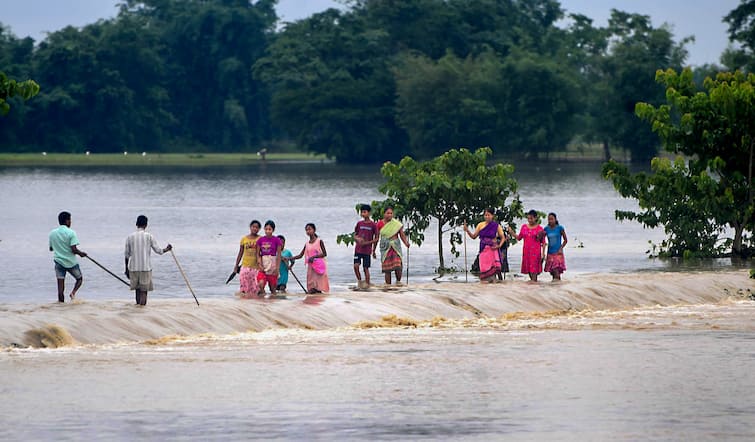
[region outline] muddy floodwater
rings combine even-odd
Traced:
[[[724,260],[681,263],[647,260],[648,240],[659,241],[663,233],[613,219],[614,209],[634,209],[633,202],[620,199],[592,165],[522,165],[517,172],[525,207],[557,212],[570,238],[564,282],[531,284],[510,274],[502,284],[465,283],[463,256],[446,258],[461,271],[438,282],[431,281],[438,254],[434,239],[410,252],[410,286],[353,293],[352,250],[335,244],[335,236],[353,229],[356,203],[379,198],[376,168],[312,164],[206,170],[0,169],[0,268],[5,269],[0,284],[0,440],[553,440],[755,440],[755,284],[744,266]],[[314,221],[328,248],[332,293],[326,296],[306,296],[292,284],[286,299],[240,300],[233,295],[238,285],[224,283],[232,268],[239,241],[251,219],[274,220],[296,254],[304,244],[303,224]],[[124,240],[139,213],[150,217],[150,229],[161,243],[171,242],[201,302],[196,306],[170,256],[153,257],[156,289],[145,308],[133,306],[133,293],[90,262],[82,262],[85,284],[76,303],[56,304],[54,272],[46,240],[60,210],[70,210],[83,250],[120,275]],[[518,269],[521,245],[511,250],[511,268]]]

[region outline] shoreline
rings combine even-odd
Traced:
[[[268,153],[264,161],[256,153],[153,153],[131,152],[127,155],[113,153],[101,154],[71,154],[51,153],[44,155],[40,153],[0,153],[0,167],[49,167],[53,168],[62,167],[241,167],[249,165],[260,165],[268,163],[310,163],[333,162],[324,155],[300,152],[286,153]]]
[[[0,306],[0,347],[50,347],[157,342],[184,337],[229,335],[282,329],[323,330],[358,328],[415,327],[419,324],[464,325],[463,321],[477,321],[484,329],[486,320],[492,329],[522,319],[558,317],[601,311],[629,311],[633,309],[713,304],[734,300],[752,300],[754,285],[745,269],[741,271],[708,273],[702,272],[642,274],[605,274],[589,275],[560,283],[534,286],[526,283],[508,283],[488,285],[451,283],[427,283],[385,291],[343,292],[322,296],[289,295],[288,299],[275,300],[201,299],[199,307],[185,299],[151,299],[146,308],[135,307],[130,300],[106,301],[81,300],[75,303],[22,304]]]

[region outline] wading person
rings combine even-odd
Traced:
[[[360,207],[360,214],[362,218],[355,226],[355,231],[354,272],[357,279],[357,288],[368,288],[370,285],[370,274],[371,260],[375,255],[378,239],[378,233],[377,224],[370,219],[371,206],[365,204]],[[365,280],[363,285],[360,269],[361,264],[365,275]]]
[[[484,211],[484,221],[479,223],[471,233],[465,221],[463,227],[467,235],[472,239],[480,238],[479,251],[479,268],[480,272],[479,277],[481,282],[493,282],[495,277],[500,274],[502,268],[500,247],[506,240],[503,230],[500,224],[494,220],[494,210],[489,208]],[[499,244],[498,238],[502,239]]]
[[[309,294],[324,293],[329,292],[329,282],[327,272],[327,265],[324,258],[328,256],[324,244],[316,233],[316,226],[312,222],[305,225],[305,232],[309,239],[299,254],[291,259],[296,260],[305,257],[305,262],[307,266],[307,290]]]
[[[277,291],[285,293],[287,289],[287,285],[289,277],[289,271],[295,262],[291,259],[293,256],[292,252],[288,249],[286,249],[286,238],[282,235],[276,236],[280,239],[282,247],[281,258],[277,287],[276,288]]]
[[[391,285],[391,273],[394,272],[396,277],[396,285],[400,284],[403,267],[403,258],[401,242],[409,249],[409,242],[404,232],[402,223],[393,218],[394,212],[393,208],[389,206],[385,209],[383,219],[379,221],[377,225],[380,237],[381,265],[382,270],[385,275],[385,285]]]
[[[130,288],[135,291],[136,305],[146,305],[148,292],[153,290],[152,271],[150,256],[152,251],[160,255],[171,250],[172,246],[169,243],[163,250],[159,247],[154,237],[146,231],[148,223],[148,218],[143,215],[138,215],[136,222],[137,230],[126,238],[125,249],[125,262],[126,268],[125,273],[130,281]]]
[[[259,288],[257,280],[258,272],[258,262],[257,242],[259,238],[258,233],[261,227],[261,223],[257,220],[252,220],[249,225],[250,233],[241,238],[239,248],[234,267],[234,272],[239,274],[240,292],[241,297],[257,296],[259,292]]]
[[[273,236],[275,225],[274,221],[268,220],[264,226],[265,235],[257,240],[258,260],[258,266],[259,270],[257,279],[260,286],[259,293],[264,294],[265,285],[269,285],[270,295],[275,295],[278,282],[278,278],[281,260],[282,242],[277,236]]]
[[[538,276],[542,271],[542,267],[545,250],[545,233],[542,227],[537,221],[537,212],[531,209],[527,214],[527,224],[522,226],[519,233],[516,237],[519,240],[523,240],[523,253],[521,265],[521,273],[529,275],[531,281],[537,281]],[[514,232],[509,228],[511,235],[514,236]]]
[[[547,236],[548,244],[548,252],[545,264],[545,271],[551,274],[554,280],[560,280],[562,273],[566,271],[565,260],[563,250],[568,241],[564,227],[559,224],[556,214],[552,212],[548,214],[548,224],[544,229]]]
[[[75,284],[70,294],[70,299],[73,301],[82,284],[83,280],[82,274],[76,256],[87,257],[86,253],[78,249],[79,241],[75,232],[70,228],[71,224],[71,213],[64,211],[58,214],[59,227],[51,231],[49,235],[49,250],[54,253],[53,257],[57,282],[58,302],[65,302],[64,289],[65,291],[65,277],[68,272],[75,278]]]

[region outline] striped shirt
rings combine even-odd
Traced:
[[[160,255],[164,253],[162,248],[159,247],[154,237],[143,229],[139,229],[127,237],[125,247],[125,256],[128,261],[128,271],[151,271],[150,248],[156,253]]]

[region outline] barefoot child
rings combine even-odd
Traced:
[[[324,244],[316,233],[316,226],[312,223],[308,223],[305,227],[305,231],[309,239],[300,253],[292,258],[294,260],[306,257],[305,262],[307,266],[307,290],[309,294],[324,293],[329,292],[329,283],[327,273],[327,267],[324,259],[327,255]]]
[[[275,223],[269,219],[264,226],[265,236],[260,238],[257,242],[258,254],[258,264],[259,272],[257,278],[260,288],[260,294],[264,293],[265,285],[269,285],[270,294],[275,295],[278,281],[278,277],[281,260],[282,247],[282,243],[280,239],[273,235],[275,228]]]
[[[293,256],[292,252],[288,249],[286,249],[286,241],[284,235],[278,235],[278,237],[281,241],[282,252],[281,253],[281,260],[279,270],[278,283],[276,289],[277,291],[285,293],[287,288],[287,284],[289,276],[289,271],[295,262],[291,259]]]
[[[370,287],[370,274],[371,258],[375,257],[375,252],[378,239],[378,233],[377,224],[370,219],[371,206],[365,204],[360,207],[360,214],[362,218],[355,226],[355,234],[354,238],[356,243],[354,257],[354,270],[357,280],[357,288],[362,289]],[[361,263],[364,270],[365,280],[363,284],[359,268]]]
[[[548,214],[548,224],[544,229],[546,233],[548,241],[548,248],[545,266],[545,272],[551,273],[553,280],[561,280],[561,275],[566,269],[563,250],[568,241],[564,227],[559,224],[556,214],[552,212]]]
[[[259,238],[258,233],[261,227],[260,221],[254,220],[249,224],[250,233],[241,238],[238,252],[234,267],[234,272],[239,274],[240,286],[240,293],[242,297],[258,296],[259,289],[257,281],[258,271],[258,259],[257,242]]]

